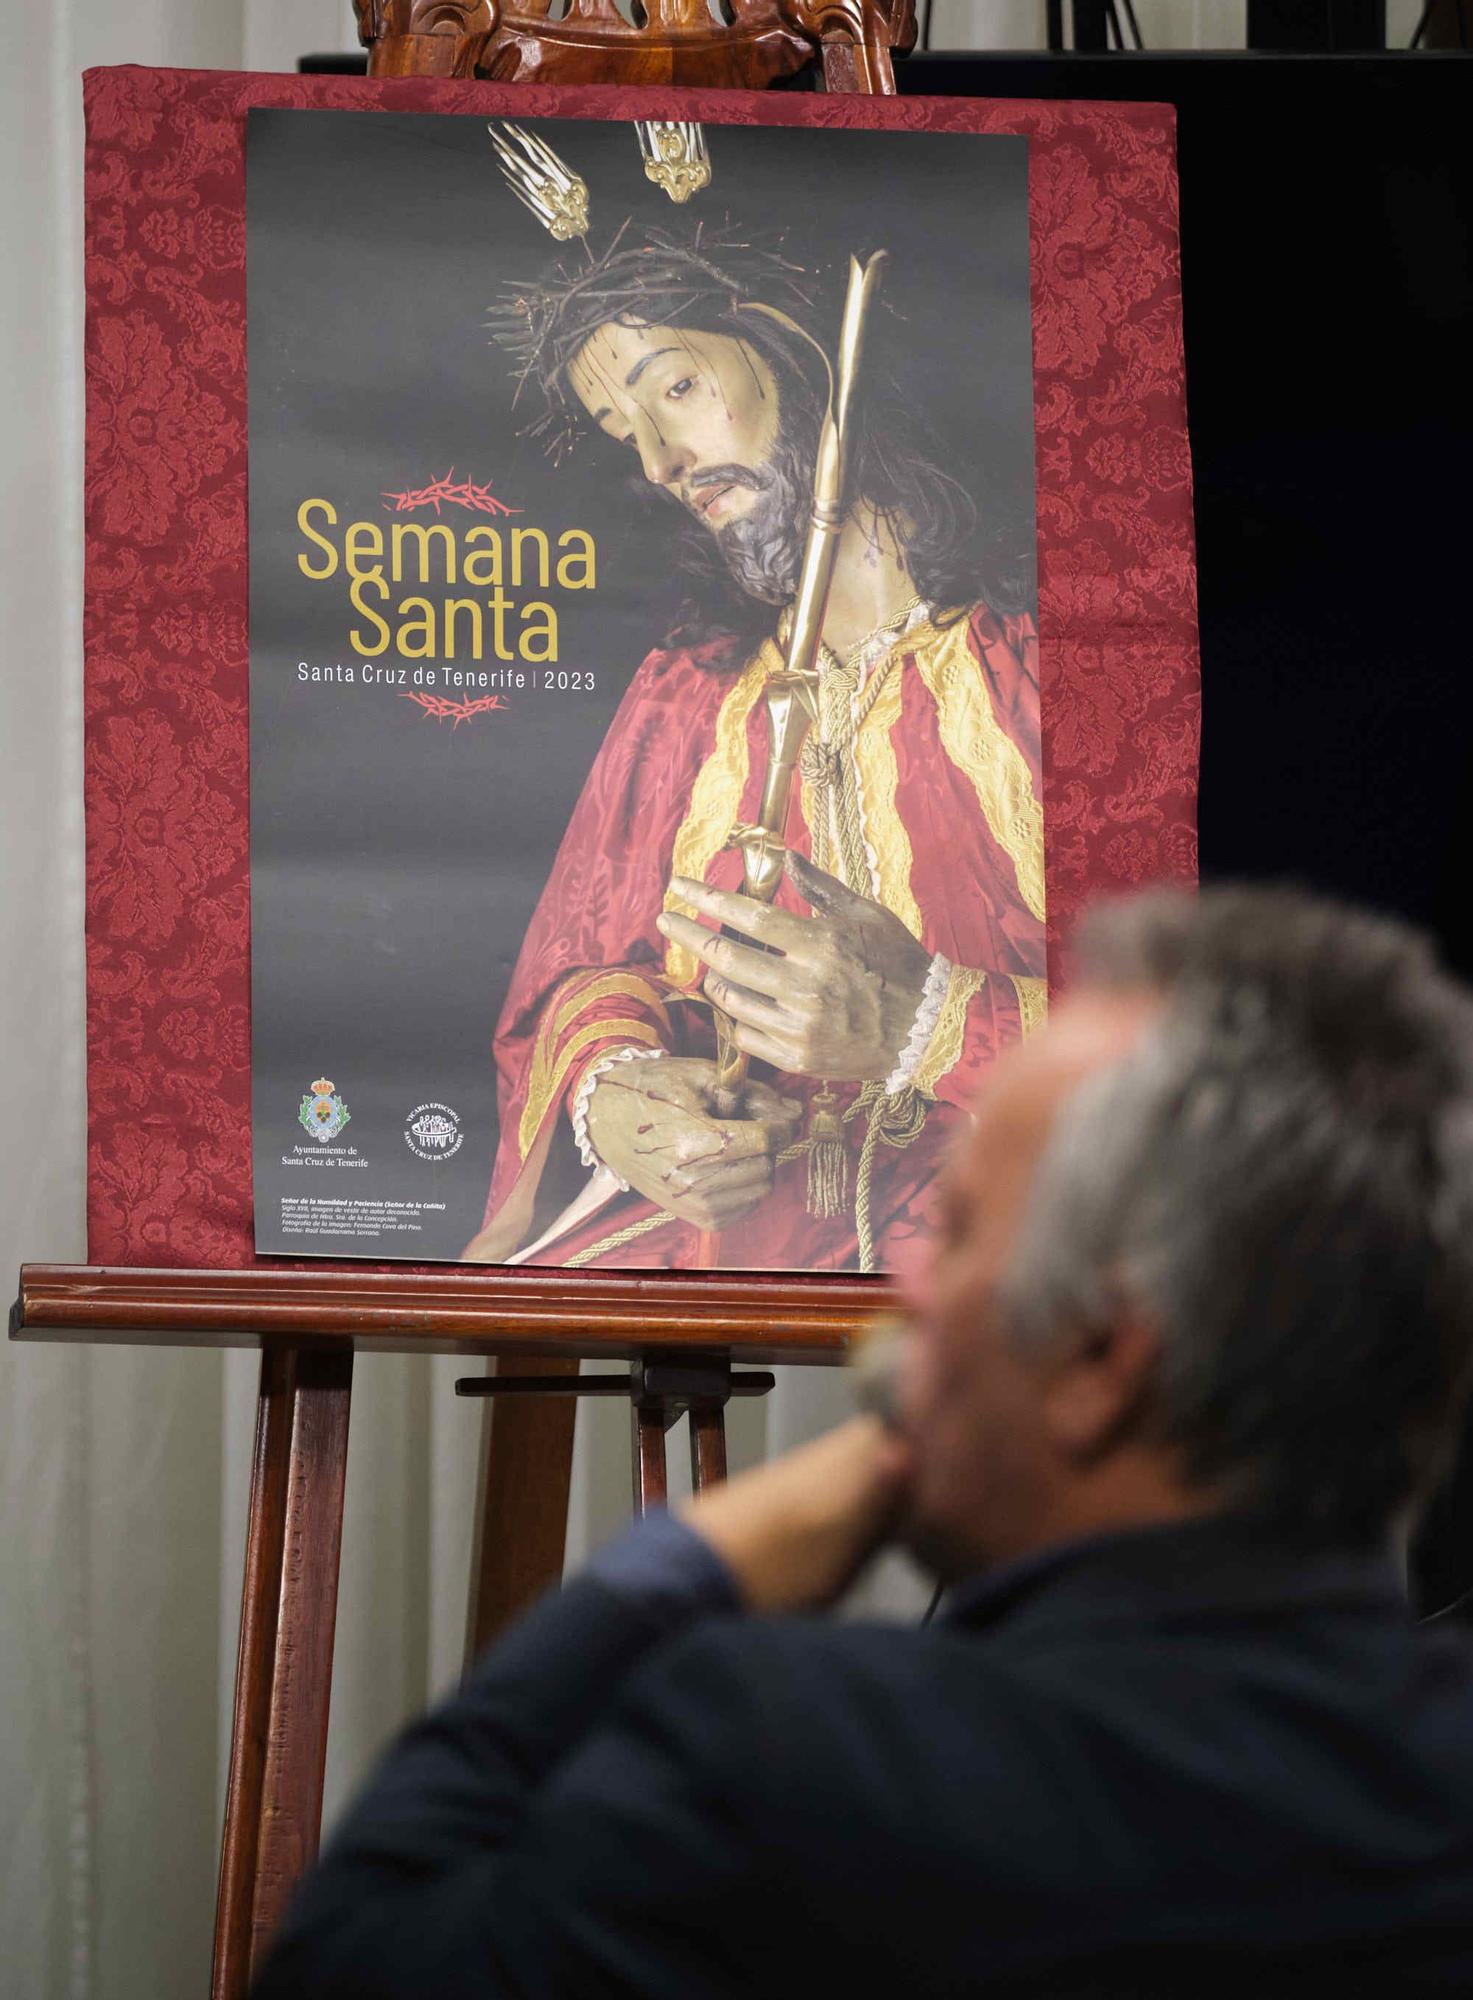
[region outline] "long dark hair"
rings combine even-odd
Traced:
[[[777,308],[832,353],[842,304],[831,282],[728,225],[717,229],[696,228],[688,238],[649,227],[632,240],[627,224],[603,254],[582,266],[563,261],[534,283],[507,285],[492,314],[492,331],[518,364],[518,399],[537,402],[527,430],[559,458],[588,426],[566,378],[569,364],[601,324],[681,327],[743,339],[767,361],[779,386],[784,435],[805,444],[810,463],[824,401],[823,365],[804,339],[766,314],[748,309],[754,302]],[[883,309],[871,334],[853,458],[854,492],[873,507],[902,543],[918,592],[939,609],[959,610],[982,598],[996,611],[1029,608],[1034,598],[1033,555],[1025,523],[992,521],[976,496],[986,467],[949,463],[946,446],[896,372],[899,316]],[[737,587],[710,532],[687,518],[679,531],[679,577],[685,596],[672,610],[672,635],[689,642],[721,631],[749,640],[772,630],[772,610]],[[630,487],[648,493],[646,481],[633,480]]]

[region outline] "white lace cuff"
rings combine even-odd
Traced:
[[[917,1011],[895,1067],[886,1080],[885,1093],[893,1097],[913,1082],[935,1032],[954,966],[938,952],[932,959]]]
[[[592,1148],[586,1129],[587,1114],[593,1091],[599,1079],[617,1064],[637,1060],[662,1058],[667,1052],[663,1049],[640,1046],[627,1046],[607,1052],[591,1065],[580,1082],[571,1107],[573,1133],[582,1163],[591,1170],[601,1167],[611,1173]],[[629,1184],[615,1174],[620,1191],[627,1192]]]

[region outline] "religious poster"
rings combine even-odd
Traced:
[[[924,1219],[930,1185],[981,1071],[1046,1005],[1043,821],[1036,623],[1026,142],[1011,137],[767,131],[666,121],[499,121],[260,111],[247,126],[254,1104],[258,1249],[509,1261],[875,1269]]]
[[[89,927],[94,1257],[181,1263],[316,1258],[589,1268],[887,1271],[934,1221],[939,1171],[997,1054],[1043,1020],[1069,918],[1102,888],[1193,875],[1196,667],[1169,114],[1150,107],[987,105],[98,72],[89,81]]]

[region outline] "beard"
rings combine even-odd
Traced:
[[[715,531],[715,547],[731,579],[743,594],[766,604],[785,605],[796,596],[812,507],[813,451],[796,438],[780,437],[762,466],[749,475],[756,497],[746,513]]]
[[[819,431],[818,415],[799,404],[784,411],[784,430],[760,467],[733,463],[702,470],[702,485],[720,481],[743,486],[756,496],[744,515],[714,530],[692,519],[687,505],[668,491],[659,497],[678,505],[687,525],[675,540],[675,565],[707,594],[722,598],[733,584],[743,600],[769,605],[786,605],[797,593],[812,508],[812,486]],[[652,499],[647,482],[631,482],[631,488]]]

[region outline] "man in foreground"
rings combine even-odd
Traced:
[[[864,1993],[1143,1996],[1308,1992],[1319,1977],[1341,1994],[1464,1992],[1473,1987],[1473,1660],[1460,1637],[1417,1630],[1404,1605],[1395,1558],[1411,1512],[1447,1452],[1473,1344],[1473,1011],[1410,933],[1302,898],[1249,891],[1141,898],[1095,920],[1070,1000],[999,1064],[949,1183],[946,1226],[918,1296],[893,1433],[866,1418],[632,1532],[487,1655],[458,1698],[408,1733],[348,1817],[299,1899],[259,1988],[260,1999],[463,1995]],[[878,1545],[899,1534],[954,1586],[948,1611],[924,1631],[814,1620]]]

